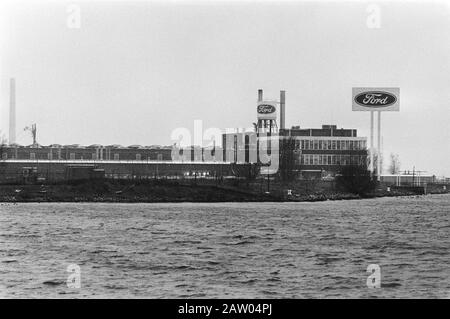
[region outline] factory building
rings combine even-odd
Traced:
[[[365,164],[367,160],[367,137],[357,137],[357,130],[340,128],[335,125],[324,125],[320,128],[302,128],[298,126],[294,126],[290,129],[285,128],[285,117],[286,107],[284,90],[280,92],[280,102],[263,100],[263,91],[258,90],[257,123],[253,132],[240,132],[223,134],[222,140],[224,160],[234,163],[258,163],[258,151],[260,147],[261,135],[271,140],[275,138],[279,139],[269,151],[274,154],[280,154],[287,151],[286,148],[289,144],[294,157],[295,165],[294,170],[298,173],[298,177],[319,177],[334,176],[344,165],[358,165]],[[277,118],[277,108],[279,104],[280,110],[280,126],[278,129]],[[287,144],[286,141],[293,141]]]
[[[88,146],[72,145],[61,145],[55,144],[47,146],[34,145],[26,146],[21,146],[17,144],[7,146],[3,146],[1,152],[1,158],[4,160],[77,160],[103,161],[101,160],[130,161],[134,160],[141,161],[171,161],[172,147],[148,146],[144,147],[139,145],[133,145],[126,147],[118,145],[103,146],[97,144]]]
[[[279,162],[279,156],[287,150],[287,144],[294,157],[294,170],[298,177],[323,177],[337,174],[343,165],[366,163],[366,137],[358,137],[355,129],[339,129],[334,125],[324,125],[320,128],[302,128],[295,126],[290,129],[285,129],[285,115],[286,111],[285,92],[281,91],[279,100],[270,100],[264,99],[262,90],[258,90],[257,111],[257,119],[253,130],[222,134],[222,146],[202,147],[197,146],[183,147],[172,146],[110,145],[105,146],[96,144],[88,146],[54,144],[47,146],[39,145],[36,140],[36,125],[32,125],[30,130],[33,137],[33,144],[26,146],[15,144],[15,89],[15,79],[10,80],[10,142],[0,146],[0,178],[11,182],[32,179],[53,180],[85,178],[103,176],[111,178],[152,178],[156,176],[195,177],[232,177],[236,165],[252,163],[262,164],[261,174],[277,174],[279,165],[271,165]],[[281,113],[278,127],[278,109]],[[263,163],[266,158],[270,157],[269,163]]]
[[[340,168],[347,165],[364,165],[367,160],[367,138],[363,137],[357,137],[357,129],[338,129],[336,125],[323,125],[322,128],[314,128],[303,129],[296,125],[290,129],[284,129],[280,131],[280,139],[293,139],[295,142],[294,155],[295,153],[295,164],[301,176],[305,177],[310,176],[332,176],[339,172]]]

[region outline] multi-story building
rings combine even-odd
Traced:
[[[357,137],[357,129],[338,129],[336,125],[323,125],[322,128],[309,128],[305,129],[295,126],[290,129],[280,129],[277,135],[273,135],[273,138],[278,137],[279,141],[276,149],[272,148],[272,153],[277,153],[286,152],[286,140],[292,140],[292,150],[295,160],[294,170],[299,173],[299,177],[335,175],[344,165],[356,165],[365,164],[367,160],[367,152],[366,147],[367,141],[367,137]],[[258,140],[256,132],[243,132],[241,133],[232,133],[224,134],[222,144],[224,157],[224,161],[235,163],[257,163],[257,158]]]
[[[280,139],[293,139],[295,142],[294,152],[295,156],[295,165],[301,176],[319,176],[334,175],[339,171],[342,166],[351,165],[358,165],[365,164],[367,160],[367,152],[366,147],[367,141],[367,137],[357,137],[357,129],[338,129],[336,125],[324,125],[319,129],[315,129],[311,128],[305,129],[295,126],[290,129],[286,129],[280,130]]]

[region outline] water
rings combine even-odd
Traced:
[[[91,298],[124,298],[128,297],[151,298],[276,298],[358,297],[450,298],[450,228],[450,195],[431,195],[431,196],[309,203],[118,204],[64,203],[0,204],[0,297]],[[369,289],[366,285],[368,264],[378,264],[381,268],[381,289]],[[77,263],[81,270],[81,288],[68,288],[66,282],[68,276],[67,265]]]

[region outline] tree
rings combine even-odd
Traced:
[[[364,196],[375,189],[376,183],[374,179],[372,179],[371,174],[366,165],[346,165],[341,168],[339,174],[336,178],[336,185],[339,190],[359,195]]]
[[[296,156],[295,152],[296,142],[293,137],[287,137],[280,140],[280,157],[279,170],[280,176],[282,181],[287,182],[292,181],[295,177],[295,160]]]
[[[244,163],[240,164],[232,163],[231,165],[231,169],[234,176],[238,178],[244,178],[247,182],[255,180],[259,173],[260,169],[260,165],[256,163]]]
[[[0,129],[0,160],[3,160],[4,158],[4,157],[3,153],[6,152],[7,142],[8,144],[7,139],[4,133]]]
[[[378,153],[376,152],[374,152],[373,157],[373,171],[375,175],[377,173],[378,161]],[[383,157],[380,153],[380,174],[384,173],[383,172]],[[367,160],[369,166],[370,164],[370,156],[367,156]]]
[[[368,154],[368,150],[362,150],[362,153],[365,159],[361,160],[358,164],[345,165],[341,166],[339,173],[336,177],[336,186],[339,190],[362,196],[364,196],[374,190],[376,186],[376,179],[372,176],[369,170],[369,160],[367,160]]]
[[[391,164],[390,162],[389,170],[390,174],[399,174],[400,170],[400,163],[398,154],[394,154],[392,153],[390,154],[390,158]]]
[[[4,152],[7,152],[6,148],[7,144],[7,140],[6,137],[0,129],[0,181],[4,179],[5,178],[5,174],[6,164],[4,161]]]

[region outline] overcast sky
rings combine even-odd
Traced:
[[[278,98],[280,89],[286,90],[286,126],[319,127],[323,124],[335,124],[339,127],[356,128],[360,136],[369,136],[369,112],[351,112],[351,87],[400,87],[400,112],[383,112],[382,132],[385,163],[391,152],[399,154],[403,169],[416,169],[439,175],[450,175],[450,6],[446,1],[400,2],[216,2],[208,4],[199,2],[74,2],[81,10],[80,28],[68,28],[68,17],[75,12],[64,1],[7,3],[0,3],[0,25],[1,129],[6,134],[8,130],[8,82],[10,77],[16,78],[17,98],[17,142],[31,145],[31,138],[22,128],[37,122],[39,143],[46,144],[170,144],[171,131],[179,127],[193,128],[194,119],[202,119],[204,128],[250,127],[256,116],[257,89],[262,88],[267,98]],[[367,12],[369,3],[377,3],[380,9],[380,28],[368,28],[367,19],[374,11]]]

